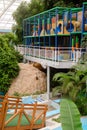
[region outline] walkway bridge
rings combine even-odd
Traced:
[[[24,59],[30,61],[39,63],[45,68],[47,66],[55,68],[70,68],[77,63],[79,59],[84,52],[83,50],[82,52],[82,48],[76,49],[72,52],[72,48],[66,47],[45,47],[33,46],[25,45],[27,46],[21,45],[19,46],[16,47],[16,48],[20,53],[24,55]]]
[[[76,64],[81,56],[82,54],[83,56],[85,52],[82,48],[74,49],[74,51],[72,51],[72,48],[66,47],[60,47],[62,48],[58,47],[60,48],[51,47],[31,46],[27,45],[29,46],[20,45],[22,46],[17,46],[16,49],[17,50],[22,54],[23,54],[24,58],[24,60],[40,63],[43,67],[47,69],[47,89],[48,101],[50,98],[50,67],[61,69],[68,69],[72,67],[72,66]]]

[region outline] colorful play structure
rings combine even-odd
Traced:
[[[29,62],[36,62],[41,64],[43,68],[47,69],[47,90],[48,100],[50,96],[50,67],[56,68],[59,69],[69,69],[78,62],[79,58],[85,54],[86,50],[84,52],[82,47],[81,49],[82,39],[86,34],[87,36],[87,2],[84,2],[80,8],[74,8],[56,7],[38,14],[31,17],[29,17],[23,20],[23,35],[24,45],[22,45],[18,46],[17,50],[24,56],[24,62],[28,61]]]
[[[81,46],[82,42],[82,38],[86,35],[87,35],[87,2],[84,2],[82,6],[82,7],[77,8],[73,8],[57,7],[51,9],[38,14],[31,17],[29,17],[23,20],[23,33],[24,45],[26,46],[25,53],[30,56],[53,61],[57,62],[62,61],[73,61],[78,62],[78,61],[82,54],[82,50]]]
[[[72,8],[56,7],[38,14],[28,18],[24,19],[23,24],[23,31],[24,43],[27,45],[39,46],[56,47],[72,47],[72,52],[75,48],[79,48],[81,44],[81,40],[83,36],[87,34],[87,2],[84,2],[82,7],[80,8]]]

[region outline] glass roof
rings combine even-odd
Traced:
[[[14,11],[15,11],[22,1],[30,2],[30,0],[0,0],[0,32],[10,32],[12,27],[12,26],[15,22],[13,19],[12,15]]]

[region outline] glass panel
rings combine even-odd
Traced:
[[[30,2],[30,0],[0,0],[0,30],[4,29],[2,30],[6,29],[7,30],[11,30],[13,24],[15,24],[15,20],[14,22],[12,15],[14,11],[15,11],[22,1]]]

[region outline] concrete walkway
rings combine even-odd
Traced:
[[[53,118],[58,118],[59,114],[58,115],[50,117],[49,119],[46,119],[46,127],[45,127],[41,129],[38,130],[53,130],[59,126],[61,126],[61,123],[57,123],[56,121],[53,121]]]

